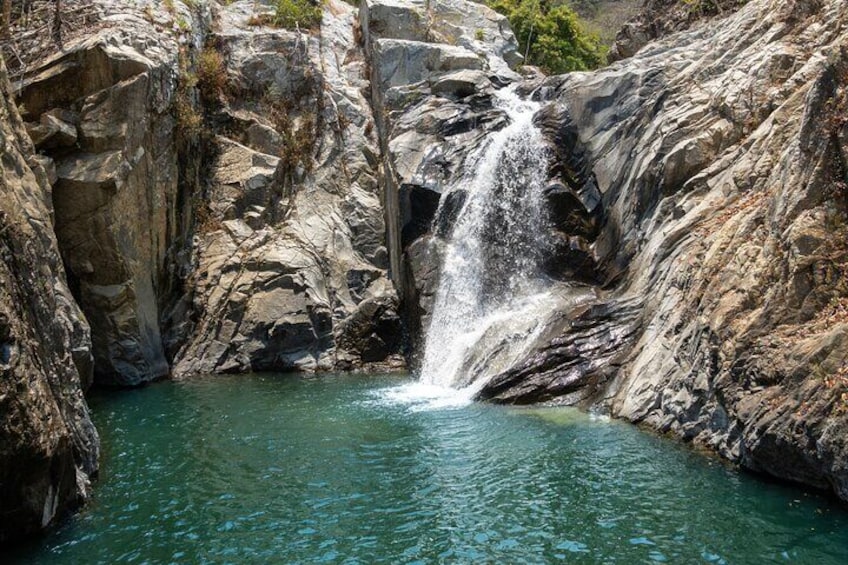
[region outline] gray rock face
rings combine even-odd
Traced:
[[[391,368],[403,365],[400,342],[388,340],[382,360],[370,349],[364,362],[359,341],[379,337],[388,320],[394,320],[396,335],[404,335],[398,321],[385,311],[398,309],[396,293],[386,274],[389,265],[379,181],[379,152],[367,91],[366,61],[354,38],[355,10],[339,2],[327,7],[320,33],[314,35],[253,25],[250,18],[268,9],[253,2],[184,4],[157,9],[99,0],[93,5],[97,25],[72,35],[59,55],[37,59],[18,84],[29,128],[51,174],[57,236],[74,295],[91,322],[96,380],[102,384],[133,385],[170,374],[185,376],[198,372],[350,368],[379,362]],[[449,69],[482,64],[480,56],[462,47],[450,47],[448,55],[433,54],[431,64]],[[373,332],[366,332],[365,311],[375,315]],[[336,347],[342,338],[355,352]],[[343,335],[355,325],[356,340]],[[206,35],[214,17],[216,34]],[[340,324],[351,316],[357,324]]]
[[[440,0],[436,1],[412,0],[363,0],[360,5],[359,21],[369,59],[391,61],[372,54],[371,49],[377,45],[374,41],[380,38],[429,44],[429,50],[451,51],[450,47],[458,47],[476,54],[483,62],[487,70],[513,76],[512,68],[520,64],[524,58],[518,53],[517,41],[505,17],[484,5],[464,0]],[[428,49],[420,45],[418,49]]]
[[[485,141],[487,133],[503,127],[506,122],[503,112],[493,106],[492,95],[495,89],[521,77],[509,67],[520,62],[515,39],[505,18],[482,5],[460,0],[443,0],[425,3],[369,0],[362,3],[359,16],[364,44],[371,68],[371,94],[382,150],[382,190],[384,197],[392,278],[402,291],[403,315],[413,342],[420,342],[422,329],[427,325],[437,282],[441,243],[461,202],[453,202],[440,206],[442,194],[465,176],[464,162]]]
[[[848,68],[843,3],[834,0],[800,6],[786,0],[754,0],[713,26],[701,26],[646,47],[631,59],[600,71],[552,78],[534,83],[536,97],[568,108],[564,128],[575,132],[603,199],[604,223],[589,247],[600,269],[599,298],[570,311],[563,309],[561,327],[553,327],[524,361],[490,381],[481,396],[503,402],[547,401],[598,406],[617,416],[695,441],[746,467],[782,478],[831,489],[848,499],[845,392],[848,363],[845,272],[848,261],[845,157],[844,86]]]
[[[162,29],[150,11],[105,1],[97,4],[99,21],[90,32],[65,43],[64,51],[40,62],[21,82],[19,97],[31,122],[29,129],[37,148],[55,160],[56,178],[52,190],[57,236],[74,294],[92,327],[95,380],[106,385],[134,385],[167,375],[170,369],[163,344],[163,318],[175,285],[173,271],[179,250],[186,245],[190,213],[179,185],[174,107],[178,78],[179,41],[191,42],[195,39],[189,31]],[[192,15],[184,5],[176,3],[178,13],[164,18],[192,21]]]
[[[465,48],[456,46],[394,39],[376,39],[372,48],[372,58],[378,63],[375,68],[376,88],[383,91],[396,86],[408,85],[422,81],[435,73],[453,71],[463,69],[482,69],[484,61],[473,52]]]
[[[87,498],[89,479],[98,469],[99,438],[90,420],[82,391],[91,384],[92,359],[89,329],[67,286],[50,215],[48,177],[34,150],[14,103],[4,62],[0,61],[0,140],[4,149],[0,171],[0,187],[3,197],[0,207],[0,509],[0,544],[21,536],[34,534],[53,523],[60,514]]]
[[[716,0],[712,2],[695,5],[685,0],[645,0],[642,4],[641,12],[633,20],[626,22],[618,32],[607,56],[610,63],[631,57],[651,41],[675,32],[689,29],[701,21],[719,16],[723,17],[745,4],[748,0]]]
[[[206,197],[211,226],[196,235],[196,261],[191,308],[197,318],[189,340],[177,355],[173,372],[178,378],[206,372],[241,372],[253,370],[320,370],[404,366],[397,294],[387,275],[388,255],[384,242],[385,222],[379,191],[378,149],[370,107],[362,92],[367,88],[366,63],[354,39],[355,10],[342,2],[328,3],[319,35],[249,25],[255,3],[244,1],[220,8],[219,29],[210,39],[225,62],[227,87],[217,101],[216,118],[225,134],[215,137],[215,158],[210,164],[210,181]]]

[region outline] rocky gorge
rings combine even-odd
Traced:
[[[534,119],[551,154],[545,193],[550,220],[544,280],[566,294],[543,314],[544,331],[525,333],[521,357],[492,373],[498,344],[468,365],[469,379],[482,379],[479,400],[580,405],[692,441],[745,468],[848,496],[848,191],[847,146],[848,10],[841,0],[749,0],[703,20],[645,28],[669,3],[648,2],[645,14],[620,35],[615,63],[601,70],[549,77],[525,65],[507,18],[480,4],[457,0],[363,0],[358,6],[326,0],[316,29],[283,29],[270,25],[274,8],[262,2],[126,2],[72,1],[62,42],[17,30],[6,47],[0,132],[4,139],[0,344],[0,542],[39,531],[85,499],[97,470],[98,440],[82,394],[92,384],[119,387],[215,372],[417,369],[434,304],[445,245],[466,198],[463,187],[474,152],[509,122],[494,93],[508,87],[540,104]]]

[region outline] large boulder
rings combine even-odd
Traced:
[[[483,69],[484,62],[477,54],[465,48],[456,46],[395,39],[379,39],[374,41],[372,51],[372,62],[377,89],[384,91],[392,87],[414,84],[428,79],[434,74],[454,71],[462,69]]]
[[[486,70],[502,75],[515,77],[513,70],[524,60],[518,51],[518,44],[506,17],[482,4],[463,0],[363,0],[360,5],[359,19],[363,36],[367,39],[365,46],[369,56],[374,59],[371,49],[375,39],[391,39],[428,43],[433,45],[456,46],[469,50],[480,57]]]

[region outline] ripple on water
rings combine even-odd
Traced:
[[[537,563],[552,562],[789,563],[848,564],[848,522],[844,512],[814,495],[751,479],[662,438],[644,434],[631,426],[592,417],[572,409],[510,408],[470,403],[471,395],[387,377],[346,376],[315,379],[263,375],[158,385],[93,399],[92,409],[104,441],[103,471],[91,506],[37,546],[22,550],[10,560],[31,563],[195,562],[376,563]]]

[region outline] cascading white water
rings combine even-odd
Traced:
[[[444,254],[439,285],[429,326],[427,330],[420,379],[423,384],[447,387],[476,389],[484,384],[484,376],[493,374],[518,356],[529,335],[542,329],[534,320],[541,318],[549,296],[539,284],[548,222],[543,193],[548,170],[549,156],[541,133],[532,120],[539,106],[534,102],[520,99],[512,88],[498,91],[497,104],[509,117],[510,125],[492,134],[486,144],[468,162],[466,179],[452,190],[466,191],[465,201],[457,217]]]

